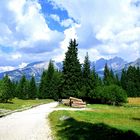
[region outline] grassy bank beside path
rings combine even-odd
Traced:
[[[52,128],[52,132],[55,137],[56,140],[62,140],[60,139],[69,140],[73,139],[80,140],[87,140],[85,139],[92,140],[111,139],[115,140],[124,139],[134,140],[140,139],[140,104],[139,100],[140,98],[129,98],[129,102],[123,106],[116,106],[97,104],[88,104],[87,107],[91,109],[80,111],[67,111],[65,110],[52,112],[49,116],[50,122]]]
[[[39,100],[41,99],[33,100],[23,100],[15,98],[16,99],[12,99],[11,102],[7,103],[0,103],[0,114],[1,114],[8,111],[12,111],[20,109],[34,106],[38,105],[52,102],[54,100],[48,99],[43,99]]]

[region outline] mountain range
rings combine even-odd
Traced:
[[[3,78],[4,75],[8,74],[10,78],[10,79],[15,80],[15,81],[20,79],[23,74],[25,75],[27,79],[30,79],[32,75],[35,76],[36,81],[39,82],[43,71],[47,69],[48,67],[49,62],[47,61],[41,61],[37,62],[34,62],[29,64],[23,68],[18,69],[10,71],[8,71],[0,73],[0,79]],[[133,62],[128,62],[119,57],[115,57],[109,60],[102,58],[96,61],[92,61],[90,62],[91,66],[91,70],[94,66],[96,71],[101,77],[103,76],[103,72],[105,64],[107,63],[108,67],[114,71],[116,73],[121,73],[121,71],[123,68],[126,69],[130,66],[140,67],[140,58]],[[55,62],[54,60],[54,66],[56,69],[61,71],[63,67],[63,63],[61,62]]]

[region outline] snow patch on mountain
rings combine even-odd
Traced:
[[[49,62],[47,61],[41,61],[37,62],[34,62],[29,64],[23,68],[10,71],[0,73],[0,78],[4,78],[2,77],[6,74],[8,74],[11,79],[14,80],[19,80],[23,74],[24,75],[25,75],[27,79],[29,79],[33,76],[35,76],[36,81],[39,82],[43,71],[47,69],[48,69]],[[133,66],[140,67],[140,58],[133,62],[128,63],[126,61],[119,57],[115,57],[111,59],[106,59],[102,58],[94,62],[92,61],[90,61],[91,66],[91,70],[94,66],[96,71],[99,75],[99,76],[103,77],[103,72],[105,64],[107,63],[108,67],[114,71],[116,73],[121,73],[121,71],[124,67],[125,68],[127,69],[130,65]],[[58,62],[52,61],[54,62],[54,66],[56,70],[62,71],[63,67],[63,62]]]

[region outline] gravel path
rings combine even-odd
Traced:
[[[50,128],[48,122],[48,121],[46,118],[50,112],[51,112],[56,109],[53,109],[58,105],[59,104],[56,102],[51,103],[42,105],[36,107],[25,111],[19,112],[17,112],[2,118],[0,118],[0,140],[52,140],[52,138]]]

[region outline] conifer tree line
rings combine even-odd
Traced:
[[[140,69],[139,67],[135,68],[137,67],[128,66],[130,67],[126,70],[123,69],[122,72],[120,83],[124,90],[126,90],[128,96],[131,97],[140,97]]]
[[[102,103],[114,104],[118,104],[126,101],[128,96],[132,97],[136,97],[140,96],[140,69],[130,66],[126,71],[123,68],[121,78],[118,78],[118,75],[115,75],[113,71],[108,68],[107,64],[105,65],[104,72],[104,77],[102,78],[99,77],[95,70],[95,67],[91,68],[88,53],[86,55],[84,60],[84,64],[81,65],[78,58],[78,45],[75,39],[70,41],[69,45],[68,50],[65,55],[65,58],[63,62],[63,70],[61,71],[56,70],[51,59],[49,63],[48,69],[43,72],[41,78],[40,83],[37,87],[34,76],[29,80],[27,80],[24,74],[21,79],[17,82],[11,81],[7,74],[0,82],[0,102],[6,102],[11,99],[15,97],[22,99],[35,99],[37,98],[42,99],[46,99],[48,98],[56,100],[64,98],[68,98],[71,96],[77,97],[87,101],[92,101]]]

